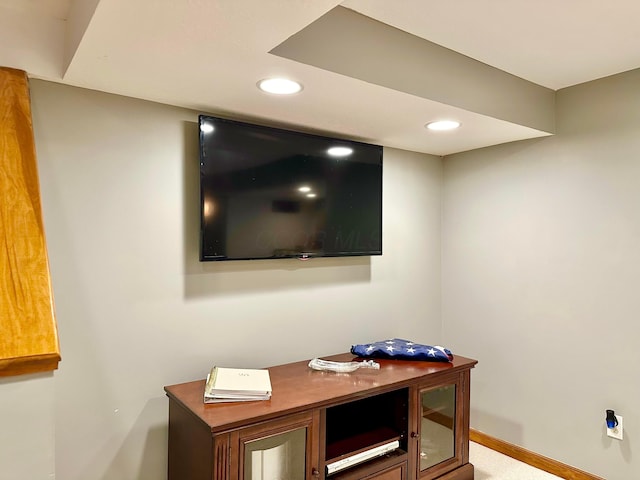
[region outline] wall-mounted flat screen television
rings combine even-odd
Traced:
[[[200,170],[201,218],[200,261],[258,259],[301,258],[374,255],[382,255],[382,146],[256,125],[200,114]]]

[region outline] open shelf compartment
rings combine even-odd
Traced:
[[[351,459],[355,460],[354,466],[375,459],[378,455],[374,455],[371,459],[363,460],[357,460],[369,452],[374,453],[395,441],[393,450],[407,451],[408,410],[409,389],[405,388],[326,408],[326,434],[325,457],[327,466]]]

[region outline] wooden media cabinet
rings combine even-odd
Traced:
[[[269,368],[273,392],[270,400],[246,402],[207,404],[203,402],[204,380],[165,387],[169,402],[168,480],[427,480],[474,480],[474,467],[469,462],[469,427],[470,371],[477,362],[457,355],[451,363],[378,359],[380,370],[362,368],[350,373],[337,373],[309,369],[307,360]],[[336,361],[351,361],[358,358],[350,353],[323,358]]]

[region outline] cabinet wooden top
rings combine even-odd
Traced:
[[[272,386],[272,396],[270,400],[262,401],[210,404],[204,404],[203,399],[205,379],[164,387],[169,399],[177,402],[195,415],[214,432],[232,429],[246,424],[249,418],[254,422],[271,419],[282,415],[343,402],[364,396],[426,382],[437,383],[438,378],[473,368],[478,361],[455,355],[453,362],[436,362],[376,359],[380,366],[380,370],[360,369],[350,373],[338,373],[312,370],[308,366],[308,360],[276,366],[269,368]],[[348,353],[321,358],[337,361],[349,361],[362,359]]]

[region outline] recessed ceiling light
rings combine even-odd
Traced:
[[[309,193],[305,195],[307,196],[305,197],[311,198],[315,198],[317,195],[314,193]]]
[[[261,80],[257,85],[260,89],[265,92],[280,95],[288,95],[297,93],[302,90],[302,86],[300,83],[284,78],[269,78]]]
[[[431,122],[426,125],[426,128],[433,131],[443,131],[452,130],[461,126],[460,122],[452,120],[442,120],[438,121]]]
[[[298,192],[299,191],[303,193],[306,193],[311,191],[311,187],[307,186],[302,186],[298,188]]]
[[[352,154],[353,153],[353,149],[348,147],[332,147],[327,150],[327,152],[330,156],[337,157],[344,157]]]

